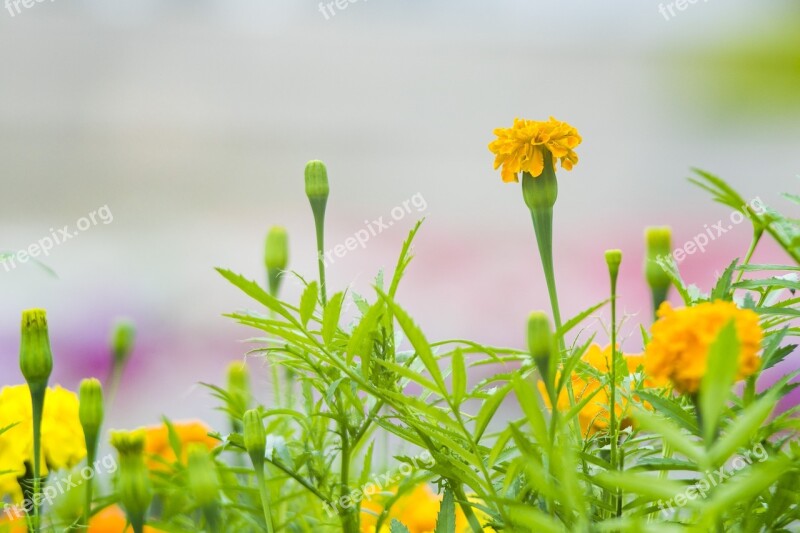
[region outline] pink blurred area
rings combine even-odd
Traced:
[[[7,73],[0,87],[0,153],[4,203],[0,213],[0,250],[17,251],[107,205],[114,221],[96,224],[41,258],[58,278],[30,263],[0,274],[0,385],[21,382],[17,364],[19,313],[30,306],[48,308],[56,366],[53,381],[74,389],[83,376],[108,376],[108,332],[116,317],[128,317],[138,325],[136,348],[112,413],[112,425],[152,425],[161,416],[223,420],[202,382],[222,384],[227,363],[244,358],[251,345],[242,341],[257,334],[221,315],[254,305],[212,269],[221,265],[263,282],[262,240],[271,224],[289,228],[292,268],[311,279],[316,273],[313,222],[303,191],[303,166],[316,157],[328,163],[332,190],[328,208],[328,248],[333,248],[414,196],[424,197],[425,209],[411,208],[393,225],[329,266],[330,291],[349,288],[372,299],[371,284],[381,268],[389,278],[404,238],[418,218],[425,218],[399,299],[431,339],[468,338],[491,345],[523,347],[526,314],[549,306],[529,217],[517,185],[502,184],[487,148],[494,127],[509,126],[515,116],[563,119],[575,125],[583,136],[578,167],[560,174],[555,224],[557,283],[566,317],[608,297],[603,250],[623,249],[619,303],[626,316],[623,349],[640,350],[639,325],[650,323],[649,295],[642,276],[645,226],[670,224],[678,247],[731,213],[685,180],[694,165],[726,178],[749,199],[757,197],[792,215],[792,208],[778,193],[797,191],[799,126],[797,106],[775,115],[739,108],[720,112],[701,98],[713,89],[699,54],[727,47],[742,30],[770,32],[795,9],[788,3],[754,7],[751,3],[701,4],[672,21],[663,21],[654,5],[616,8],[583,0],[569,6],[498,0],[488,13],[484,3],[361,3],[327,21],[313,4],[204,1],[167,4],[130,1],[111,7],[98,1],[43,4],[16,16],[0,18],[0,58]],[[717,273],[746,252],[751,232],[744,222],[680,264],[684,278],[707,292]],[[263,360],[249,358],[259,397],[268,401],[272,390]],[[784,264],[790,259],[765,238],[753,261]],[[603,344],[608,311],[587,322]],[[769,97],[769,75],[750,98],[752,109]],[[300,282],[289,279],[283,291],[287,300],[299,301]],[[796,355],[769,375],[771,379],[800,365]]]

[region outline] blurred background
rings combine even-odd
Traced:
[[[779,192],[797,192],[800,161],[800,7],[795,1],[699,1],[679,10],[674,3],[657,1],[593,2],[363,0],[334,2],[300,1],[10,0],[0,7],[0,181],[0,251],[16,252],[66,227],[86,227],[40,258],[58,277],[31,263],[0,271],[0,385],[22,382],[17,365],[20,310],[32,307],[48,308],[56,366],[53,381],[74,389],[82,377],[108,375],[108,330],[117,317],[130,317],[138,326],[137,346],[112,415],[112,426],[156,423],[160,415],[220,421],[212,398],[197,382],[221,383],[227,363],[244,357],[252,332],[221,315],[252,304],[212,269],[222,265],[264,282],[263,239],[271,224],[287,226],[291,241],[291,268],[313,279],[316,273],[313,224],[303,187],[303,167],[312,158],[328,164],[332,190],[328,206],[328,247],[333,248],[380,216],[394,224],[329,266],[329,286],[368,294],[378,269],[392,269],[404,237],[418,218],[426,217],[399,299],[432,339],[469,338],[502,346],[523,347],[527,312],[549,306],[529,218],[517,185],[503,184],[487,149],[494,128],[509,126],[516,116],[545,120],[550,115],[575,125],[584,138],[576,170],[561,173],[555,224],[556,265],[563,310],[569,316],[604,298],[608,289],[602,253],[607,247],[624,249],[620,302],[627,316],[625,351],[639,350],[638,324],[650,324],[648,293],[642,274],[644,226],[670,224],[678,247],[731,213],[685,180],[694,166],[724,177],[743,193],[797,217]],[[751,236],[744,222],[680,264],[684,277],[704,290],[734,257],[743,257]],[[765,239],[754,261],[786,263],[790,259]],[[251,360],[262,399],[270,397],[268,379],[259,360]],[[300,283],[289,280],[283,290],[289,300],[299,299]],[[600,330],[609,317],[600,313],[595,322]],[[798,366],[797,355],[781,369]]]

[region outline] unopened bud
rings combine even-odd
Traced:
[[[144,523],[147,511],[153,498],[153,492],[147,469],[144,460],[145,431],[141,430],[134,431],[111,431],[111,443],[119,453],[119,473],[117,489],[120,502],[125,509],[129,520],[135,529],[140,528]]]
[[[101,384],[98,379],[91,378],[82,380],[80,385],[79,394],[79,419],[84,432],[87,450],[96,450],[98,438],[104,417],[103,392]]]
[[[120,320],[115,325],[112,332],[111,345],[112,353],[116,364],[121,365],[125,363],[129,357],[134,345],[135,333],[135,328],[132,322],[125,320]]]
[[[24,311],[22,316],[20,358],[20,368],[23,376],[31,388],[45,389],[53,368],[53,360],[50,345],[46,315],[46,311],[42,309],[33,309]]]
[[[327,200],[329,193],[329,185],[326,166],[322,161],[316,160],[312,160],[307,163],[305,170],[305,186],[306,194],[312,201],[316,199]]]
[[[206,509],[215,507],[219,497],[220,483],[219,475],[216,464],[206,447],[200,444],[194,444],[189,447],[188,452],[188,471],[189,485],[196,501],[200,507]]]
[[[546,313],[538,311],[531,313],[528,320],[528,345],[531,356],[539,369],[542,378],[549,387],[551,362],[554,352],[554,347],[553,332],[550,320]]]
[[[672,282],[665,272],[660,263],[669,259],[671,255],[671,229],[668,227],[649,227],[645,229],[646,247],[645,277],[651,288],[668,288]]]
[[[251,409],[244,413],[244,445],[253,463],[256,468],[263,467],[266,449],[266,432],[260,412],[256,409]]]
[[[268,275],[268,280],[270,292],[273,296],[277,296],[280,285],[281,278],[288,265],[289,256],[288,235],[284,227],[275,226],[270,229],[266,237],[265,250],[265,264]]]
[[[622,259],[622,254],[621,250],[613,249],[615,250],[609,250],[605,252],[605,257],[612,283],[615,287],[617,280]]]

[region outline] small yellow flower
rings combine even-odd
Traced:
[[[676,390],[682,393],[696,393],[706,372],[709,349],[724,326],[733,319],[741,347],[738,355],[739,367],[736,379],[742,379],[752,374],[758,369],[760,362],[758,354],[763,336],[758,316],[754,311],[741,309],[731,302],[714,301],[674,310],[667,301],[662,304],[657,314],[659,318],[652,326],[652,339],[646,348],[645,367],[649,375],[671,380]]]
[[[608,407],[610,400],[607,387],[602,387],[602,382],[594,377],[585,377],[574,372],[571,379],[576,403],[593,394],[592,398],[581,410],[578,415],[583,434],[588,436],[607,428],[609,424],[609,418]],[[602,374],[609,372],[612,355],[610,346],[603,348],[593,343],[582,357],[582,361]],[[634,373],[643,363],[643,355],[626,355],[622,354],[629,372]],[[570,405],[567,390],[562,388],[558,400],[558,409],[563,412],[569,411]],[[646,387],[660,387],[666,384],[665,380],[655,379],[648,375],[643,382]],[[622,416],[627,401],[623,399],[617,399],[622,400],[616,407],[615,412],[617,416]],[[540,381],[538,385],[547,406],[551,407],[544,384]],[[622,425],[630,424],[626,418]]]
[[[0,472],[9,472],[0,476],[0,498],[8,494],[14,502],[22,501],[22,494],[17,479],[25,475],[27,463],[29,469],[33,462],[32,413],[30,392],[27,385],[17,385],[3,388],[0,392],[0,428],[16,425],[0,435]],[[60,469],[71,468],[80,462],[86,455],[86,450],[83,432],[79,419],[79,404],[77,394],[57,386],[46,390],[42,424],[42,475],[47,474],[48,469]]]
[[[550,152],[554,160],[559,159],[564,170],[571,170],[578,161],[578,155],[572,150],[583,141],[576,129],[570,125],[550,117],[548,121],[537,121],[515,118],[513,128],[496,128],[493,133],[498,137],[489,146],[490,151],[495,154],[494,169],[502,167],[501,175],[504,182],[517,182],[519,172],[528,172],[534,177],[540,176],[544,169],[546,149]]]

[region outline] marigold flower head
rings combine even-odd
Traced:
[[[656,377],[667,378],[673,383],[676,390],[682,393],[695,393],[699,388],[702,379],[706,372],[709,350],[723,327],[733,319],[741,347],[738,356],[739,366],[736,379],[742,379],[752,374],[758,369],[760,362],[758,355],[763,335],[758,316],[754,311],[739,308],[733,302],[713,301],[674,310],[667,301],[662,304],[657,314],[659,318],[652,326],[652,339],[646,349],[645,365],[647,373]]]
[[[400,497],[392,506],[389,511],[388,516],[380,530],[376,530],[377,518],[383,511],[386,497],[377,495],[368,498],[362,501],[361,528],[361,533],[389,533],[391,521],[396,519],[406,526],[410,533],[432,533],[436,527],[436,522],[441,505],[442,496],[435,494],[427,484],[422,483],[409,492]],[[467,533],[471,531],[461,508],[456,507],[456,533]],[[489,516],[475,508],[475,515],[482,524],[489,520]],[[494,528],[486,527],[482,531],[489,533],[495,533]],[[397,488],[390,488],[388,492],[396,494]]]
[[[17,385],[3,388],[0,392],[0,428],[15,425],[0,435],[0,472],[8,472],[0,475],[0,498],[9,495],[14,502],[22,501],[22,493],[17,479],[25,475],[26,465],[33,465],[33,433],[31,396],[27,385]],[[42,436],[42,476],[47,474],[48,468],[53,470],[71,468],[80,462],[86,455],[85,441],[79,418],[79,404],[77,394],[57,386],[46,390],[41,432]]]
[[[579,411],[579,421],[584,435],[591,435],[601,430],[608,428],[609,422],[608,406],[610,402],[608,390],[601,381],[593,377],[586,377],[574,372],[571,381],[576,403],[593,394],[592,399]],[[603,348],[593,343],[582,357],[583,362],[601,374],[609,373],[612,354],[610,346]],[[643,363],[644,359],[642,355],[623,355],[629,373],[634,373]],[[558,400],[558,410],[563,411],[569,411],[570,403],[566,389],[561,390]],[[643,382],[646,387],[657,387],[666,385],[666,380],[654,379],[648,375]],[[626,400],[618,397],[618,403],[615,411],[617,416],[622,416],[625,409]],[[538,386],[548,407],[551,407],[544,383],[539,382]]]
[[[517,182],[519,172],[528,172],[534,177],[540,176],[544,170],[546,149],[553,156],[553,166],[558,159],[565,170],[571,170],[578,161],[578,157],[573,149],[581,143],[582,139],[575,128],[568,124],[550,117],[548,121],[538,121],[515,118],[512,128],[498,128],[493,131],[498,138],[489,144],[489,149],[495,156],[494,169],[502,168],[501,175],[504,182]]]
[[[149,469],[165,469],[165,463],[170,464],[176,462],[177,458],[170,443],[168,429],[166,424],[146,428],[145,445],[145,455],[156,458],[148,462]],[[204,445],[209,450],[215,448],[220,442],[208,435],[211,429],[201,421],[189,421],[185,422],[173,422],[172,424],[182,444],[180,463],[187,464],[187,449],[190,444],[195,443]]]

